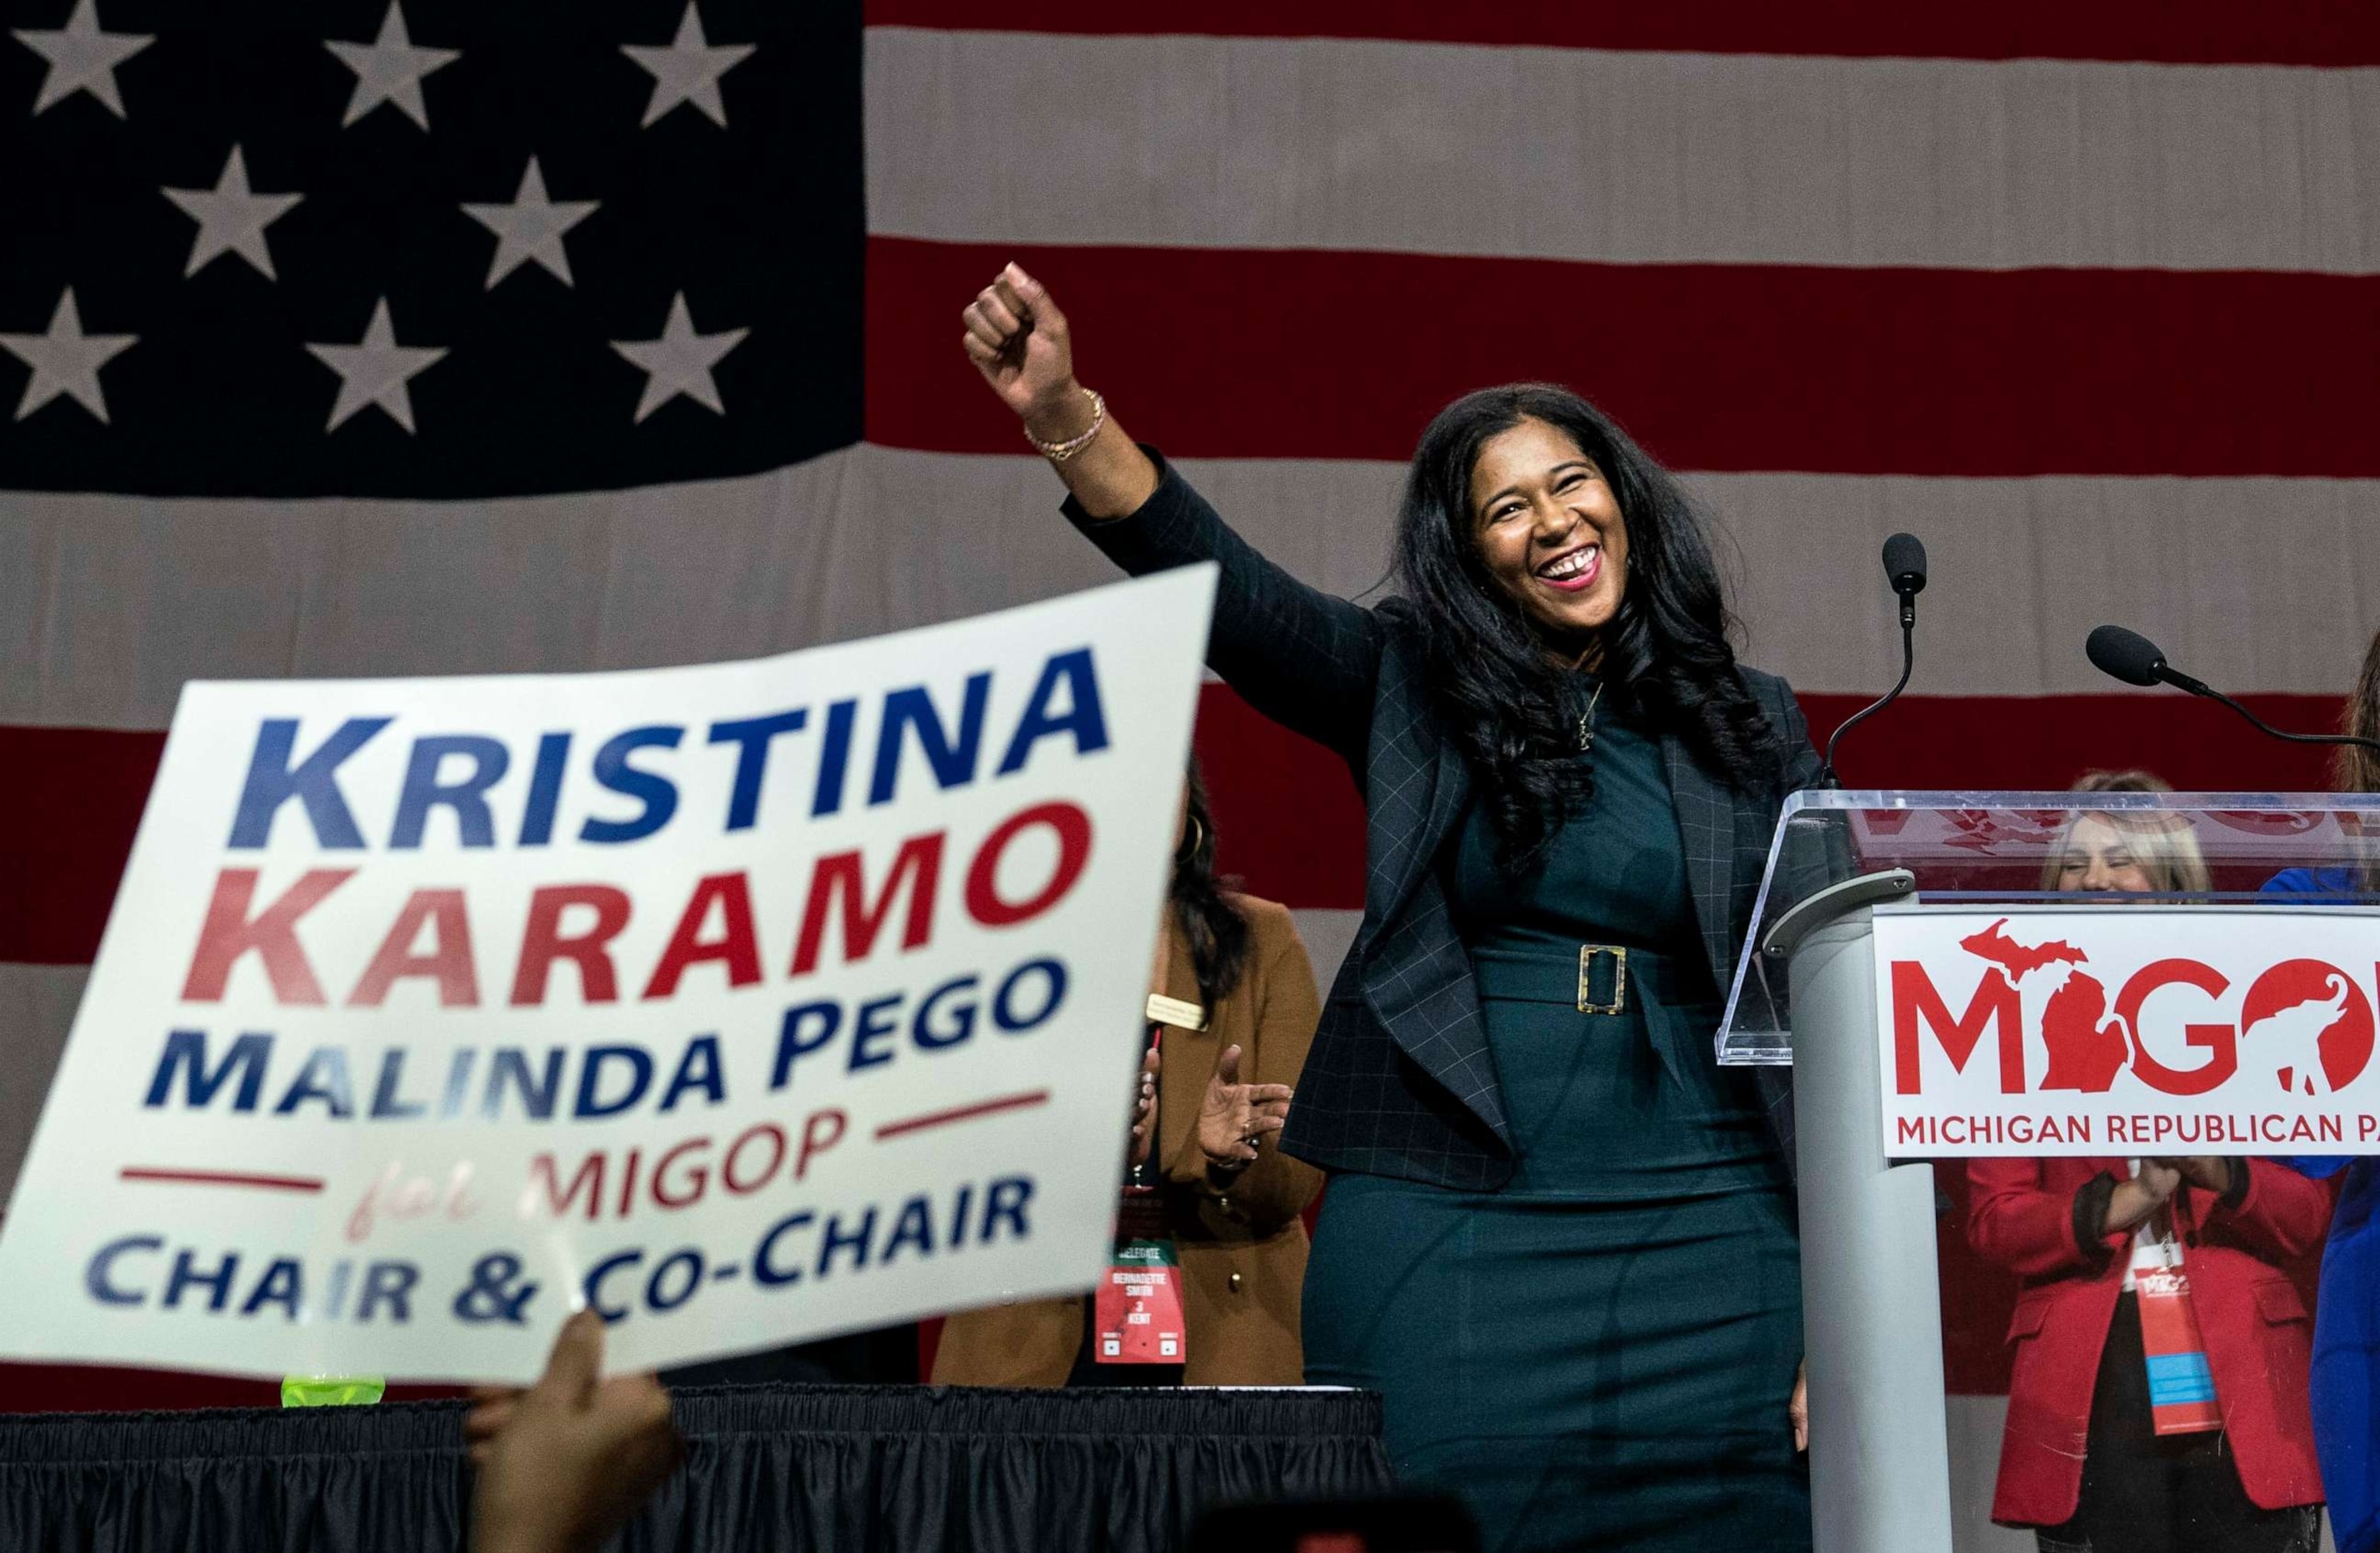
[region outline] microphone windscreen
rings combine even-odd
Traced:
[[[1883,564],[1890,582],[1896,591],[1918,592],[1924,589],[1927,579],[1927,563],[1924,545],[1912,535],[1903,531],[1892,535],[1885,541],[1882,553]]]
[[[2146,686],[2156,685],[2167,661],[2159,649],[2148,639],[2126,628],[2112,625],[2102,625],[2092,630],[2086,641],[2086,655],[2095,667],[2112,677],[2129,684]]]

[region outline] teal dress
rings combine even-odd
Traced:
[[[1383,1392],[1390,1460],[1404,1484],[1461,1494],[1482,1524],[1486,1549],[1786,1550],[1809,1547],[1806,1472],[1792,1449],[1787,1405],[1803,1349],[1798,1252],[1789,1183],[1752,1084],[1712,1061],[1718,998],[1701,959],[1679,829],[1658,737],[1605,705],[1596,729],[1594,800],[1552,839],[1541,868],[1518,881],[1500,873],[1485,814],[1467,816],[1441,866],[1472,961],[1517,1160],[1509,1184],[1485,1194],[1342,1171],[1330,1180],[1303,1300],[1306,1379]],[[1617,954],[1593,955],[1589,1001],[1620,1013],[1579,1012],[1580,948],[1587,943],[1628,950],[1625,992],[1618,989]]]

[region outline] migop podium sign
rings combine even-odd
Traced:
[[[2371,915],[2281,906],[2227,909],[2120,906],[1998,914],[1919,909],[1875,913],[1874,935],[1886,1147],[1895,1157],[2031,1155],[2345,1154],[2380,1152],[2380,1074],[2373,1067],[2380,937]]]

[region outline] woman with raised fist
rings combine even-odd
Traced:
[[[1077,382],[1068,322],[1047,289],[1013,265],[964,309],[965,351],[1070,489],[1066,516],[1131,574],[1211,560],[1220,567],[1209,663],[1260,711],[1343,757],[1367,805],[1366,917],[1327,1002],[1281,1146],[1331,1173],[1303,1301],[1306,1379],[1381,1390],[1392,1462],[1404,1479],[1462,1493],[1494,1548],[1807,1548],[1807,1477],[1798,1458],[1801,1316],[1788,1074],[1718,1068],[1712,1040],[1782,798],[1818,766],[1789,687],[1736,662],[1704,526],[1681,487],[1592,405],[1558,386],[1519,383],[1464,395],[1423,432],[1396,525],[1398,597],[1371,609],[1311,589],[1252,550],[1160,455],[1133,443],[1104,399]]]

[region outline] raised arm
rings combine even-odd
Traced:
[[[1334,749],[1362,776],[1383,630],[1374,613],[1303,584],[1241,540],[1183,478],[1132,441],[1112,410],[1076,382],[1068,321],[1040,284],[1012,263],[964,309],[965,350],[986,381],[1055,467],[1073,495],[1066,511],[1116,564],[1135,576],[1202,561],[1218,562],[1220,573],[1208,658],[1209,664],[1263,714]]]

